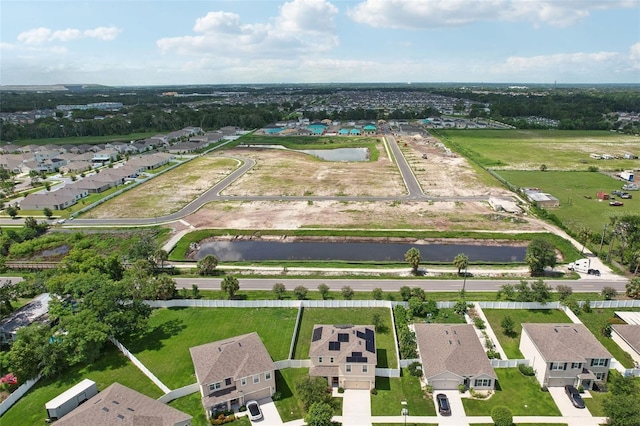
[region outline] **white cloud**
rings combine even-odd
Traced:
[[[640,42],[639,42],[637,43],[636,43],[630,47],[630,52],[629,57],[631,64],[632,68],[640,70]]]
[[[193,54],[220,57],[231,55],[237,56],[268,57],[273,55],[294,56],[311,51],[326,51],[338,45],[338,40],[334,33],[335,26],[334,19],[339,11],[335,6],[324,0],[293,0],[282,5],[278,16],[263,23],[243,24],[239,15],[222,11],[210,12],[203,17],[197,19],[193,28],[197,35],[188,35],[158,39],[156,43],[163,53]]]
[[[13,44],[4,42],[0,42],[0,50],[13,50],[17,47]]]
[[[55,41],[66,42],[86,38],[93,38],[105,41],[109,41],[115,39],[122,30],[113,26],[111,27],[99,27],[82,31],[78,29],[72,29],[58,30],[54,31],[48,28],[41,27],[25,31],[19,34],[17,40],[28,45],[38,45]]]
[[[461,25],[482,21],[527,21],[536,26],[543,24],[558,26],[569,26],[588,16],[591,10],[621,8],[638,8],[638,2],[633,0],[578,0],[568,1],[546,0],[364,0],[348,11],[348,15],[355,21],[375,27],[419,29]]]

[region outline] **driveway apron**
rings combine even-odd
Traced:
[[[263,419],[252,423],[253,424],[263,426],[282,426],[283,422],[275,405],[275,404],[271,398],[266,398],[259,401],[260,408],[263,414]]]
[[[370,390],[358,390],[346,389],[343,395],[342,420],[343,426],[371,426],[371,407]]]
[[[435,391],[434,389],[433,396],[434,406],[435,406],[438,418],[439,425],[447,425],[464,426],[469,424],[466,418],[464,408],[462,401],[461,394],[456,390],[451,390]],[[435,396],[440,393],[446,394],[451,408],[451,416],[441,416],[438,411],[438,404]]]
[[[563,417],[590,417],[592,416],[588,409],[589,408],[579,409],[574,407],[569,398],[565,392],[564,387],[549,387],[548,389],[555,403],[558,407]]]

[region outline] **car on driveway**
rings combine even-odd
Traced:
[[[584,409],[585,407],[584,403],[578,391],[574,386],[570,385],[566,385],[565,388],[565,392],[571,401],[574,407],[581,409]]]
[[[252,400],[248,402],[247,401],[246,407],[249,413],[249,417],[251,421],[255,421],[263,419],[263,415],[259,405],[257,401],[253,400]]]
[[[445,394],[440,393],[436,395],[437,402],[438,406],[438,410],[441,415],[446,416],[450,416],[451,414],[451,409],[448,398]]]
[[[597,269],[588,269],[587,273],[590,275],[600,276],[601,274],[599,270]]]

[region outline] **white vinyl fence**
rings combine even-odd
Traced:
[[[400,377],[400,369],[382,368],[376,368],[375,371],[375,375],[378,377]]]
[[[40,375],[34,379],[28,380],[23,384],[17,388],[14,392],[11,393],[9,397],[0,403],[0,417],[7,411],[27,392],[38,382],[41,376]]]
[[[274,362],[276,369],[280,370],[286,368],[309,368],[313,366],[310,359],[300,360],[288,359],[290,360],[282,360]]]
[[[171,391],[167,393],[158,399],[158,401],[166,404],[172,401],[181,397],[189,395],[200,391],[200,387],[198,383],[193,384],[189,385]]]
[[[150,370],[131,353],[129,352],[127,348],[114,338],[110,337],[110,339],[115,346],[128,358],[129,358],[134,365],[144,374],[150,379],[165,393],[169,393],[170,389],[159,380]]]
[[[493,368],[515,368],[519,366],[517,365],[523,364],[528,366],[530,365],[530,361],[526,359],[511,359],[507,360],[497,359],[491,359],[491,364]]]

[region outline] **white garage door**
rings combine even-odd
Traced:
[[[367,381],[345,381],[344,384],[344,389],[362,389],[366,390],[370,389],[370,383]]]
[[[433,380],[429,382],[433,387],[434,390],[454,390],[458,389],[459,384],[462,384],[459,381],[455,380]]]
[[[270,396],[270,388],[264,388],[254,392],[246,394],[245,395],[244,397],[245,403],[250,400],[258,400],[264,398],[266,398]]]

